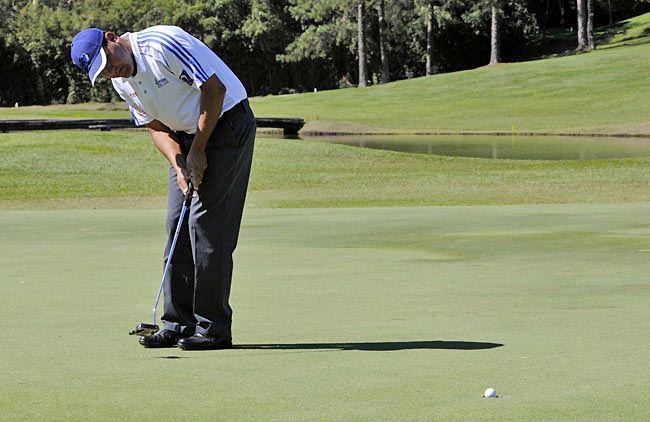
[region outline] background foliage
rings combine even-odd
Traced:
[[[373,0],[0,0],[3,16],[0,22],[0,106],[84,102],[117,100],[107,80],[91,88],[87,78],[72,66],[69,57],[69,42],[77,31],[92,26],[121,33],[140,30],[156,24],[173,24],[183,28],[205,42],[229,64],[242,80],[251,96],[330,89],[358,84],[356,14],[359,1],[365,2],[365,19],[366,55],[369,84],[379,83],[380,75],[377,4]],[[490,50],[490,6],[495,0],[385,0],[385,15],[387,29],[384,40],[388,50],[391,81],[425,75],[427,6],[433,4],[435,30],[433,42],[434,74],[477,67],[488,63]],[[520,61],[547,53],[543,41],[558,28],[572,32],[576,21],[574,0],[497,0],[503,16],[502,37],[503,61]],[[602,25],[650,10],[650,0],[595,0],[596,24]],[[572,35],[564,47],[576,48]]]

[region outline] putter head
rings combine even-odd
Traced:
[[[154,324],[141,323],[134,329],[129,332],[130,335],[134,335],[148,337],[152,336],[159,331],[159,326]]]

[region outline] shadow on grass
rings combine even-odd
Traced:
[[[567,28],[549,28],[541,32],[540,38],[530,42],[529,50],[532,54],[522,54],[517,61],[525,61],[536,60],[554,57],[565,57],[587,53],[590,51],[578,49],[577,33]],[[650,44],[650,28],[644,28],[640,31],[635,29],[646,25],[645,21],[637,22],[624,21],[610,25],[597,28],[594,34],[596,49],[601,50]]]
[[[281,344],[246,344],[234,345],[232,349],[263,350],[337,350],[346,351],[350,350],[365,351],[388,351],[411,350],[423,349],[446,350],[479,350],[497,348],[504,344],[481,342],[451,341],[408,341],[406,342],[374,342],[352,343],[325,343]]]

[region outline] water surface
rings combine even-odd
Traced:
[[[610,159],[650,156],[650,139],[641,138],[589,137],[544,137],[522,136],[478,136],[456,135],[356,135],[354,136],[303,136],[302,139],[342,144],[359,147],[425,154],[462,157],[473,157],[499,159],[571,160]]]

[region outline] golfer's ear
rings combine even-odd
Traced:
[[[106,41],[115,42],[115,41],[118,37],[117,36],[114,32],[108,31],[106,33],[105,31],[104,37]]]

